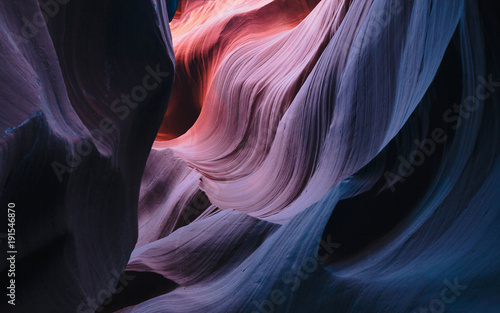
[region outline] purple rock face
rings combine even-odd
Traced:
[[[500,312],[500,206],[500,70],[497,10],[493,1],[331,0],[196,0],[170,1],[25,0],[0,2],[0,135],[0,227],[2,287],[7,291],[0,303],[0,312],[180,312],[298,312]]]
[[[0,47],[1,71],[0,93],[2,101],[1,128],[1,167],[0,171],[2,214],[1,233],[7,233],[7,203],[14,203],[16,207],[15,217],[16,267],[15,275],[16,291],[15,306],[7,303],[8,297],[1,301],[2,312],[73,312],[87,298],[96,298],[98,291],[115,285],[126,265],[137,238],[137,205],[141,178],[148,154],[166,108],[173,80],[173,54],[167,17],[154,11],[153,4],[141,5],[134,2],[71,1],[66,4],[51,5],[48,9],[34,1],[13,1],[0,4],[2,37]],[[1,257],[2,279],[7,277],[7,258]],[[136,102],[122,103],[121,95],[130,97]],[[2,253],[7,252],[7,240],[2,239]],[[42,14],[48,16],[47,25],[43,24]],[[143,82],[156,87],[146,89]]]

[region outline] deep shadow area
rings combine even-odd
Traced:
[[[327,236],[331,236],[329,241],[343,243],[329,258],[326,263],[331,263],[348,259],[357,255],[372,246],[379,244],[383,236],[387,234],[411,213],[415,204],[419,202],[426,193],[435,177],[435,171],[442,161],[443,151],[452,141],[455,131],[443,118],[443,114],[455,104],[461,102],[461,93],[456,90],[462,90],[462,68],[456,64],[461,64],[461,55],[459,49],[460,34],[458,27],[449,45],[435,78],[424,97],[424,101],[420,103],[398,134],[376,158],[355,174],[361,176],[369,169],[385,163],[384,174],[388,171],[395,174],[394,168],[398,168],[402,157],[408,160],[411,152],[420,149],[414,142],[417,138],[420,142],[431,137],[432,130],[440,128],[446,132],[447,140],[443,143],[435,145],[435,151],[427,157],[422,164],[414,167],[414,172],[406,178],[397,182],[393,189],[386,188],[388,181],[383,174],[370,190],[354,197],[339,201],[332,214],[322,235],[323,240],[327,241]],[[422,120],[428,120],[428,127],[415,130],[415,125],[423,125]],[[404,151],[400,151],[404,146],[409,147]]]
[[[159,274],[151,272],[144,272],[126,271],[121,276],[116,287],[116,292],[102,303],[107,303],[96,309],[96,312],[103,313],[111,313],[129,306],[132,306],[143,302],[160,295],[165,294],[175,289],[178,285],[172,281],[167,279]]]

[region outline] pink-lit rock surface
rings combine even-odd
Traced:
[[[491,1],[447,0],[286,0],[81,1],[74,0],[62,6],[32,38],[23,35],[25,19],[45,8],[32,1],[1,3],[0,94],[2,101],[0,152],[1,204],[17,203],[18,312],[247,312],[251,313],[298,312],[498,312],[500,283],[499,215],[500,188],[500,138],[498,10]],[[4,257],[0,263],[5,278],[8,267]]]

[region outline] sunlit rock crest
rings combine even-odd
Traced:
[[[25,209],[18,217],[23,244],[19,258],[21,312],[31,312],[32,304],[44,312],[231,312],[418,312],[422,310],[456,312],[499,312],[499,217],[500,185],[500,139],[498,11],[493,1],[329,0],[316,1],[282,0],[198,0],[133,2],[74,0],[62,7],[35,36],[19,44],[24,19],[41,9],[34,2],[2,4],[2,65],[1,166],[2,203],[13,202]],[[82,142],[90,143],[91,151],[78,162],[72,159],[82,153]]]

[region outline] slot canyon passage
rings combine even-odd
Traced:
[[[491,0],[0,0],[0,135],[1,277],[3,291],[0,312],[91,313],[95,312],[180,313],[184,312],[261,313],[493,312],[500,312],[500,48],[500,8]]]

